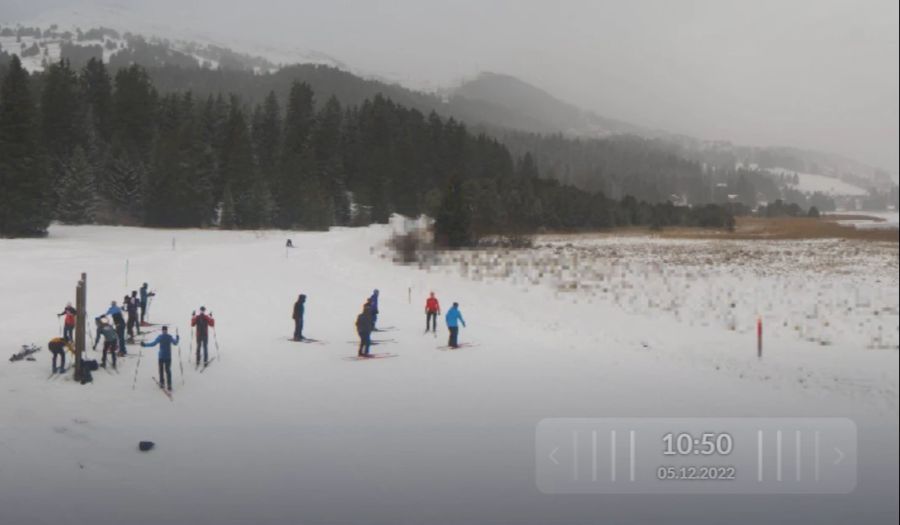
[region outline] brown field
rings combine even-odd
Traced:
[[[599,237],[618,236],[645,235],[677,239],[777,240],[830,239],[846,239],[897,243],[900,239],[897,229],[887,228],[861,229],[837,223],[842,220],[869,220],[882,223],[884,219],[862,215],[829,215],[818,218],[796,217],[771,218],[751,217],[737,217],[735,230],[731,232],[718,229],[673,227],[655,231],[644,227],[632,227],[591,233],[586,235]],[[548,237],[566,237],[566,234],[552,234]],[[584,236],[584,233],[571,235]]]
[[[781,218],[737,217],[735,231],[729,232],[696,228],[675,228],[665,230],[660,234],[664,237],[715,238],[746,240],[758,239],[763,240],[790,240],[831,238],[875,241],[880,242],[896,242],[900,241],[897,229],[884,228],[868,229],[859,229],[852,226],[838,224],[838,220],[858,220],[868,218],[861,216],[840,216],[836,215],[817,218],[798,217],[794,218],[787,217]],[[874,221],[882,223],[883,219],[870,218]]]

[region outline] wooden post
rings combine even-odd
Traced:
[[[758,358],[761,359],[762,355],[762,351],[763,345],[762,340],[763,330],[761,316],[757,318],[757,322],[758,354]]]
[[[86,273],[82,273],[76,288],[76,311],[75,346],[76,350],[75,361],[75,380],[81,380],[82,368],[82,359],[86,346]]]

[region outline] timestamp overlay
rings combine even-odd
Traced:
[[[606,493],[709,494],[713,493],[748,494],[839,494],[853,492],[857,481],[857,428],[852,420],[844,418],[551,418],[540,421],[536,430],[536,484],[546,494]]]

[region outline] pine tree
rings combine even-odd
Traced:
[[[260,227],[252,196],[258,177],[255,167],[250,132],[238,98],[232,95],[231,102],[231,109],[225,131],[225,138],[220,165],[225,184],[231,189],[235,215],[235,227],[244,228]],[[256,190],[261,194],[264,190],[260,189]]]
[[[94,222],[96,209],[96,192],[93,166],[91,165],[85,152],[80,146],[76,146],[73,154],[60,185],[59,203],[57,209],[57,217],[60,222],[71,224],[90,224]]]
[[[46,172],[40,164],[36,125],[36,112],[29,90],[29,78],[18,57],[14,55],[0,89],[0,236],[27,236],[44,234],[49,224],[52,210],[47,201],[50,192]]]
[[[437,244],[451,248],[458,248],[471,245],[473,241],[471,226],[471,212],[463,192],[462,184],[458,177],[452,177],[442,200],[440,208],[435,221],[435,239]]]
[[[88,123],[97,135],[105,141],[110,141],[111,135],[112,81],[102,60],[91,58],[82,69],[81,76],[81,88],[84,95]]]
[[[304,216],[302,212],[304,187],[311,174],[313,154],[307,144],[314,117],[312,90],[307,84],[294,82],[289,94],[283,134],[284,142],[279,172],[279,179],[276,185],[276,199],[278,211],[277,224],[281,227],[289,228],[301,223]]]

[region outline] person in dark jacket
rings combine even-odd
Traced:
[[[293,307],[292,317],[295,325],[293,340],[298,341],[302,341],[304,338],[302,334],[304,321],[306,294],[300,294]]]
[[[196,341],[197,345],[196,356],[196,365],[200,366],[201,346],[203,350],[203,365],[207,364],[209,360],[208,355],[208,332],[210,327],[214,328],[215,324],[212,314],[207,316],[205,307],[201,305],[199,314],[192,312],[191,326],[196,327]]]
[[[118,307],[116,302],[112,301],[110,306],[106,313],[96,318],[98,320],[111,315],[118,337],[118,347],[119,355],[122,356],[126,355],[125,338],[125,333],[126,325],[122,310]]]
[[[139,291],[140,295],[140,321],[141,325],[145,325],[145,317],[149,304],[149,298],[156,296],[155,292],[151,292],[148,287],[148,283],[144,282],[141,287]]]
[[[73,333],[76,323],[76,310],[71,303],[67,303],[67,304],[63,311],[56,315],[59,317],[64,316],[63,334],[63,338],[68,341],[73,341]]]
[[[137,291],[132,291],[131,296],[126,296],[125,300],[125,304],[127,315],[127,328],[129,339],[133,341],[136,332],[139,336],[141,333],[139,319],[139,299],[137,295]]]
[[[376,325],[379,312],[379,290],[375,289],[372,294],[368,299],[368,303],[371,310],[372,320],[372,330],[377,331]]]
[[[159,384],[161,388],[167,388],[170,392],[172,389],[172,378],[171,367],[172,355],[171,351],[172,345],[178,345],[180,337],[176,334],[173,338],[168,332],[167,326],[163,326],[161,334],[156,337],[153,342],[142,342],[141,347],[152,347],[158,344],[160,348],[158,352]]]
[[[369,301],[364,306],[362,312],[357,316],[356,323],[356,328],[360,339],[360,343],[358,352],[358,356],[365,357],[369,355],[371,343],[371,333],[373,330],[373,310]]]

